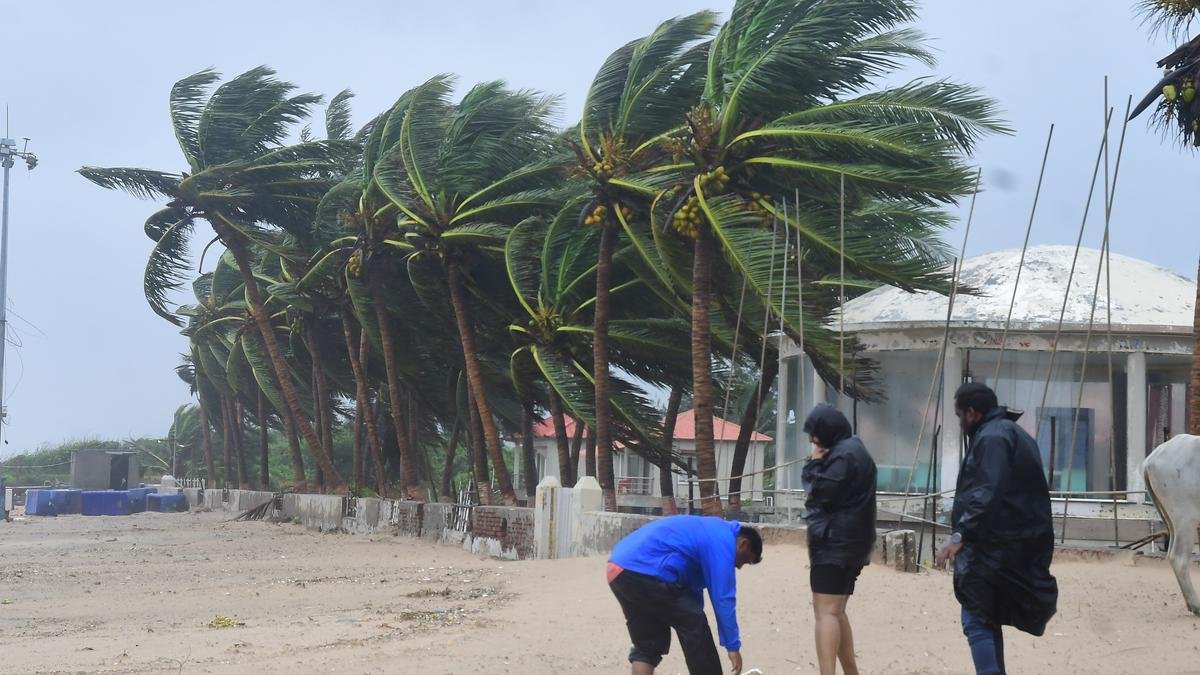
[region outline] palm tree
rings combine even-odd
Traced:
[[[914,18],[913,6],[905,0],[816,0],[797,5],[793,0],[739,0],[709,49],[702,101],[685,115],[680,127],[656,145],[633,153],[657,153],[658,165],[621,181],[620,187],[649,199],[654,234],[673,227],[674,236],[658,235],[655,261],[670,269],[676,283],[691,281],[693,386],[700,478],[716,477],[712,434],[713,390],[710,310],[713,304],[737,307],[737,299],[719,297],[746,284],[749,303],[783,320],[784,331],[795,337],[804,323],[806,350],[826,379],[837,381],[838,342],[822,324],[837,301],[826,288],[805,288],[805,310],[782,299],[799,297],[794,277],[785,283],[773,277],[771,260],[785,242],[771,227],[773,220],[791,229],[798,248],[783,251],[784,264],[793,265],[797,254],[819,280],[838,268],[839,185],[845,183],[846,235],[845,263],[856,284],[890,283],[908,289],[946,289],[943,260],[933,235],[946,221],[938,207],[969,191],[972,173],[961,159],[981,133],[1002,129],[989,102],[971,89],[943,82],[922,82],[870,92],[872,80],[895,69],[903,58],[930,60],[915,31],[897,26]],[[855,363],[847,387],[852,395],[872,396],[870,369]],[[707,513],[722,512],[714,480],[701,482],[702,503]],[[778,202],[784,198],[793,205],[785,215]]]
[[[188,246],[196,221],[207,221],[233,258],[244,282],[251,316],[255,323],[288,414],[306,441],[331,491],[342,491],[346,488],[302,407],[277,340],[254,273],[254,244],[270,249],[274,244],[268,226],[297,231],[310,227],[316,203],[332,184],[335,173],[354,144],[332,140],[283,145],[294,124],[307,116],[320,97],[309,94],[292,95],[295,86],[275,78],[274,71],[261,66],[223,83],[206,98],[207,91],[220,77],[207,69],[177,82],[171,92],[170,109],[176,136],[188,165],[187,172],[173,173],[144,169],[83,167],[79,173],[104,188],[122,189],[142,198],[166,198],[167,206],[147,219],[146,231],[156,243],[147,266],[144,288],[152,310],[176,324],[180,322],[167,308],[168,294],[182,284],[188,265]]]
[[[631,227],[631,221],[644,219],[644,213],[636,213],[610,182],[642,167],[634,159],[636,148],[675,126],[683,113],[695,104],[702,89],[702,64],[707,44],[700,42],[711,34],[716,22],[712,12],[702,12],[664,22],[649,35],[622,46],[608,57],[591,84],[578,128],[579,174],[589,177],[594,194],[583,223],[600,227],[597,256],[593,329],[593,364],[597,470],[606,510],[617,510],[612,458],[612,384],[609,368],[610,291],[613,261],[621,229]]]
[[[575,482],[563,418],[564,408],[591,428],[599,426],[599,411],[588,357],[593,356],[595,297],[590,283],[597,272],[595,260],[596,241],[603,235],[592,228],[576,228],[577,213],[590,198],[570,199],[548,228],[537,218],[526,219],[511,230],[505,244],[505,262],[511,287],[521,306],[520,321],[508,326],[517,345],[510,357],[511,378],[525,399],[545,401],[555,419],[561,477],[567,486]],[[622,307],[605,322],[605,330],[612,339],[613,364],[653,386],[678,386],[690,353],[683,347],[687,328],[682,320],[654,318],[653,311],[659,307],[640,279],[618,264],[612,293],[622,300]],[[655,462],[672,460],[669,446],[664,446],[657,432],[657,413],[631,382],[614,376],[608,388],[607,399],[612,411],[608,422],[609,434],[627,448]],[[535,383],[545,382],[549,392],[536,391]]]
[[[1132,120],[1156,102],[1153,121],[1165,130],[1171,129],[1181,142],[1200,147],[1200,97],[1196,96],[1200,83],[1200,34],[1183,43],[1156,63],[1165,73],[1129,115]],[[1157,31],[1161,31],[1181,40],[1186,38],[1193,21],[1200,19],[1200,4],[1189,0],[1140,0],[1139,5],[1145,20]],[[1200,340],[1196,340],[1194,349],[1189,388],[1189,434],[1200,434]],[[1198,278],[1194,319],[1194,334],[1200,335],[1200,280]]]
[[[475,277],[496,266],[489,250],[499,249],[510,226],[537,211],[551,208],[558,199],[548,187],[558,170],[549,124],[554,100],[529,92],[511,92],[498,82],[480,84],[470,90],[457,105],[449,102],[452,79],[439,75],[412,91],[402,110],[402,119],[395,142],[372,171],[375,182],[402,214],[398,223],[404,234],[407,267],[415,289],[444,288],[448,293],[462,354],[469,390],[482,426],[483,437],[504,502],[515,505],[517,501],[503,454],[493,406],[489,397],[473,298],[487,295]],[[444,306],[445,295],[438,294],[433,309]]]

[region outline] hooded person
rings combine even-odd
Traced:
[[[876,465],[861,440],[853,435],[850,423],[842,413],[832,406],[823,403],[815,407],[806,418],[803,428],[813,446],[813,453],[803,467],[802,480],[806,495],[806,515],[811,587],[815,620],[815,638],[821,675],[834,673],[839,660],[846,675],[857,673],[851,627],[845,609],[861,570],[869,561],[875,538],[876,510]]]
[[[962,385],[955,394],[955,413],[970,442],[959,471],[951,518],[952,538],[938,551],[936,562],[939,567],[949,560],[953,564],[955,595],[960,604],[963,632],[967,636],[977,674],[1005,673],[1001,626],[1008,625],[1039,637],[1056,611],[1058,590],[1055,578],[1049,573],[1055,543],[1048,486],[1038,445],[1030,435],[1015,422],[1021,415],[999,405],[995,393],[984,384],[975,382]]]

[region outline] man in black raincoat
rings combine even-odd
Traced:
[[[970,443],[959,472],[952,513],[952,538],[937,554],[938,567],[948,560],[954,563],[954,592],[962,607],[962,620],[977,674],[1005,673],[1001,626],[1009,625],[1036,636],[1043,635],[1047,623],[1056,611],[1057,585],[1049,570],[1054,544],[1049,494],[1039,449],[1033,438],[1014,422],[1020,416],[998,405],[996,394],[983,383],[966,383],[955,394],[955,412]]]

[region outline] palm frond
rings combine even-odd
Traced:
[[[192,173],[202,170],[200,159],[201,153],[198,129],[199,121],[204,107],[205,97],[209,89],[221,77],[214,69],[209,68],[177,81],[171,91],[169,104],[172,126],[178,143]]]
[[[851,99],[836,101],[792,113],[776,119],[773,125],[784,126],[848,122],[877,127],[913,127],[923,129],[966,153],[971,153],[982,136],[991,133],[1011,133],[1012,129],[1002,121],[996,102],[982,95],[977,88],[948,82],[919,79],[901,86],[868,93]]]
[[[143,283],[145,296],[152,310],[161,317],[178,326],[183,325],[183,321],[168,308],[169,295],[183,287],[190,279],[190,262],[188,256],[190,237],[194,228],[194,222],[186,216],[163,231],[151,252],[144,271]]]
[[[179,188],[181,176],[177,174],[146,169],[117,167],[107,168],[86,166],[79,169],[78,173],[93,183],[107,189],[119,189],[141,199],[172,198]]]
[[[341,140],[350,140],[351,134],[351,111],[349,102],[355,95],[348,89],[340,92],[331,99],[327,107],[325,115],[326,137],[330,139]]]
[[[539,259],[543,243],[546,238],[546,228],[544,222],[535,218],[529,218],[512,228],[505,243],[505,267],[513,292],[528,315],[535,315],[534,307],[540,305],[540,274],[543,264],[550,263]]]

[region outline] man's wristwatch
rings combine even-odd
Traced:
[[[953,532],[950,539],[952,543],[957,544],[961,544],[963,540],[962,534],[959,532]]]

